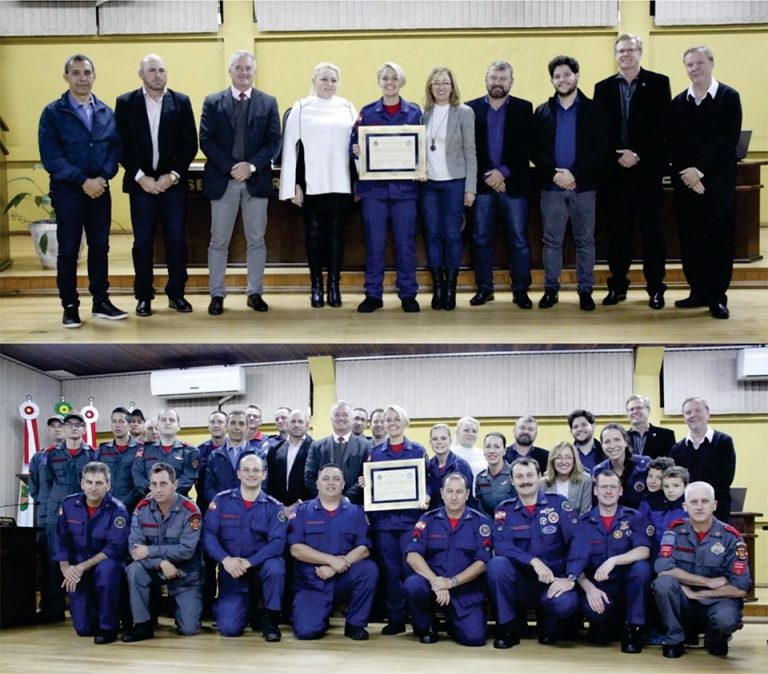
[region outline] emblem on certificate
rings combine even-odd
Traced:
[[[425,127],[421,125],[382,126],[362,126],[358,128],[358,142],[360,149],[359,180],[406,179],[426,178],[426,150]]]
[[[365,511],[393,510],[419,508],[427,501],[426,482],[426,464],[423,458],[403,460],[372,462],[363,463],[363,473],[366,484],[364,492],[364,507]]]

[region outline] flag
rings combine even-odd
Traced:
[[[37,422],[40,411],[38,405],[32,401],[31,396],[27,396],[26,400],[19,405],[19,412],[25,424],[24,437],[24,445],[21,474],[29,474],[29,463],[33,454],[40,450],[40,446]],[[17,522],[18,526],[34,527],[33,501],[29,494],[28,486],[23,480],[20,484],[18,501]]]

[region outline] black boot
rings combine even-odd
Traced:
[[[279,623],[280,611],[266,610],[263,621],[262,629],[262,633],[265,641],[270,642],[279,642],[281,639],[281,631],[279,627]]]
[[[323,280],[321,271],[317,272],[315,270],[311,270],[311,306],[314,308],[321,308],[324,306],[323,291]]]
[[[317,213],[305,209],[305,239],[307,259],[309,268],[311,284],[311,305],[314,309],[324,307],[322,270],[323,260],[321,238],[321,223]]]
[[[340,290],[339,277],[333,278],[329,270],[327,289],[327,302],[330,307],[338,308],[342,305]]]
[[[450,311],[454,310],[456,306],[456,293],[458,270],[445,269],[444,295],[443,293],[444,300],[443,305],[443,309]]]
[[[327,300],[328,305],[335,308],[340,307],[342,303],[340,289],[340,276],[342,265],[344,242],[345,211],[340,211],[332,213],[329,227],[330,235],[327,244],[327,258],[328,280],[327,289],[328,293]]]
[[[432,278],[433,294],[432,292],[431,308],[434,310],[439,310],[444,308],[443,302],[444,292],[444,283],[441,268],[430,268]]]

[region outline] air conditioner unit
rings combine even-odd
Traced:
[[[740,381],[768,381],[768,348],[746,348],[739,350],[737,357],[737,379]]]
[[[155,371],[151,372],[150,379],[151,392],[153,396],[171,398],[217,397],[223,395],[244,394],[246,389],[244,368],[240,366],[216,366],[182,369],[172,369]]]

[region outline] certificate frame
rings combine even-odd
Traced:
[[[358,126],[358,143],[360,150],[360,158],[358,172],[360,180],[407,179],[426,178],[426,140],[425,125],[399,125],[391,126],[381,125],[379,126]],[[379,145],[384,141],[390,154],[383,158]]]
[[[426,481],[426,461],[422,458],[374,462],[364,462],[363,467],[363,474],[365,479],[364,498],[364,508],[365,512],[421,508],[427,500]],[[378,494],[376,486],[384,481],[390,482],[394,479],[408,482],[408,493],[404,493],[399,496],[391,493],[392,488],[389,484],[385,495],[383,487]]]

